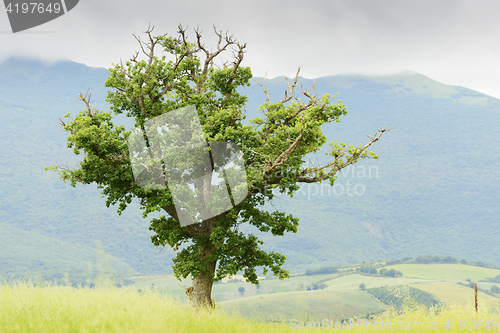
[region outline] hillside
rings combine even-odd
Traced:
[[[85,277],[89,276],[95,278],[97,274],[138,274],[138,272],[123,261],[104,253],[101,249],[96,251],[95,247],[77,245],[50,237],[11,226],[0,224],[0,242],[2,246],[0,252],[2,259],[0,263],[0,278],[9,276],[20,277],[31,276],[36,280],[39,275],[42,279],[48,274],[53,274],[62,277],[63,273],[72,272],[73,278],[79,277],[81,283],[85,283]]]
[[[258,286],[246,283],[242,277],[236,277],[231,280],[214,284],[212,296],[224,311],[237,312],[251,319],[288,322],[292,318],[302,318],[312,320],[327,318],[338,320],[355,317],[361,318],[405,307],[434,307],[441,309],[474,305],[474,288],[468,285],[470,280],[478,283],[478,298],[482,313],[500,308],[500,292],[491,293],[492,289],[500,291],[500,282],[486,282],[495,277],[500,277],[500,269],[460,264],[420,264],[416,263],[393,265],[381,262],[339,267],[337,272],[328,274],[296,274],[283,281],[273,278],[261,279]],[[130,277],[131,287],[142,290],[152,290],[167,295],[182,302],[186,303],[185,288],[191,285],[189,280],[179,282],[171,275],[157,275]],[[380,275],[382,269],[397,269],[403,276],[392,277]],[[358,270],[364,267],[376,268],[376,273],[372,274],[363,273]]]
[[[333,190],[327,186],[305,187],[292,199],[280,196],[268,208],[284,210],[301,218],[299,233],[279,238],[263,235],[267,248],[285,254],[288,260],[286,266],[292,273],[315,267],[430,254],[445,255],[500,264],[500,229],[497,222],[499,217],[500,153],[493,144],[499,140],[500,116],[500,101],[469,89],[445,85],[417,73],[407,72],[386,76],[340,75],[318,78],[315,85],[317,94],[341,92],[338,96],[347,107],[348,115],[341,122],[324,128],[324,132],[330,140],[344,141],[355,144],[362,143],[380,127],[393,127],[373,149],[381,158],[364,162],[340,175]],[[121,216],[117,216],[115,207],[106,208],[98,190],[91,186],[79,186],[75,189],[59,180],[56,174],[44,171],[44,167],[61,163],[75,164],[78,160],[66,146],[65,135],[57,120],[66,113],[76,114],[83,107],[77,100],[78,93],[90,90],[98,108],[106,109],[104,81],[108,70],[67,62],[45,64],[32,60],[11,59],[0,65],[0,157],[0,225],[11,232],[8,240],[17,246],[14,251],[4,238],[0,238],[0,262],[13,264],[1,266],[2,278],[42,267],[60,267],[63,271],[86,270],[88,261],[97,266],[97,259],[89,254],[100,243],[104,252],[116,259],[116,273],[156,274],[169,272],[173,253],[169,248],[161,251],[150,244],[148,226],[138,210],[131,207]],[[254,84],[243,90],[249,97],[246,121],[259,114],[258,107],[265,99],[260,86]],[[265,81],[272,99],[281,99],[286,82],[281,77]],[[314,165],[324,160],[324,155],[318,153],[307,162]],[[312,86],[314,80],[300,79],[306,87]],[[44,252],[47,243],[60,248]],[[43,253],[47,255],[28,258],[29,253]],[[73,266],[63,264],[72,260]]]

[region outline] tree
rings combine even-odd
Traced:
[[[245,291],[245,288],[243,287],[239,287],[238,289],[238,293],[239,291],[241,295],[243,295]]]
[[[100,111],[91,105],[90,95],[79,95],[86,107],[77,116],[61,123],[69,135],[66,141],[75,154],[83,154],[83,159],[75,170],[62,166],[48,167],[58,171],[64,181],[70,181],[71,185],[96,183],[106,200],[106,206],[118,205],[118,215],[135,199],[139,202],[144,218],[155,211],[168,214],[151,220],[152,241],[155,246],[169,246],[179,253],[173,260],[174,275],[179,279],[190,277],[194,280],[188,296],[196,306],[212,305],[211,292],[213,283],[242,272],[247,282],[258,284],[256,268],[262,267],[265,275],[269,270],[282,280],[290,275],[282,267],[286,258],[282,254],[264,251],[260,246],[264,243],[252,234],[244,234],[237,226],[247,222],[263,232],[270,232],[275,236],[283,236],[285,232],[297,232],[298,219],[279,211],[269,212],[259,208],[274,197],[273,189],[291,196],[299,189],[299,184],[327,181],[333,186],[337,172],[363,158],[377,158],[376,154],[367,150],[387,129],[380,130],[364,145],[355,146],[333,142],[328,153],[332,160],[319,167],[303,167],[305,155],[318,151],[326,142],[320,126],[337,121],[347,112],[340,100],[332,104],[332,97],[326,94],[320,98],[310,88],[297,91],[299,71],[293,80],[288,81],[284,99],[272,102],[263,79],[261,85],[267,100],[260,108],[264,116],[250,120],[252,125],[242,125],[247,97],[238,92],[237,87],[249,86],[252,75],[250,68],[242,66],[246,45],[214,28],[218,41],[213,50],[203,43],[201,30],[196,29],[192,40],[188,39],[187,30],[180,26],[175,38],[166,35],[152,36],[153,28],[147,28],[145,41],[135,36],[141,49],[128,61],[114,65],[104,86],[114,89],[108,93],[106,101],[110,104],[110,112]],[[147,148],[156,153],[159,148],[153,141],[148,143],[145,125],[151,120],[175,110],[193,105],[199,118],[205,141],[210,145],[220,141],[240,146],[246,172],[245,195],[244,199],[229,210],[196,223],[182,226],[170,188],[147,188],[139,186],[134,176],[128,142],[133,133],[113,124],[113,115],[124,114],[135,119],[135,126],[144,136]],[[194,184],[194,191],[205,209],[212,203],[206,191],[211,189],[211,172],[208,177]],[[168,161],[155,157],[152,165],[144,165],[145,170],[168,185],[170,180],[163,172]],[[218,61],[227,51],[232,51],[231,61]],[[217,164],[212,160],[211,171]]]
[[[363,291],[366,290],[366,287],[364,283],[362,283],[359,285],[359,289]]]

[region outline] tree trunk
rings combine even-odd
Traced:
[[[216,261],[207,260],[211,252],[209,247],[204,248],[199,248],[200,255],[204,257],[206,271],[204,271],[198,276],[193,279],[193,283],[191,288],[188,288],[187,293],[190,299],[191,304],[195,307],[213,307],[214,305],[211,297],[213,282],[214,274],[215,276]]]

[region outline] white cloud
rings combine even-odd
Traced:
[[[239,40],[248,44],[245,64],[252,67],[254,75],[262,76],[267,70],[269,77],[294,74],[299,65],[303,66],[302,75],[309,78],[345,72],[381,73],[410,69],[446,83],[466,86],[500,98],[500,44],[496,43],[500,30],[500,23],[496,16],[500,8],[500,3],[492,0],[427,0],[411,1],[389,0],[372,0],[268,1],[238,2],[225,0],[211,1],[180,1],[174,2],[152,1],[109,1],[83,0],[68,14],[44,25],[23,33],[11,34],[5,12],[0,13],[0,60],[10,56],[30,56],[51,60],[64,58],[94,66],[108,67],[122,58],[127,59],[139,48],[131,35],[145,30],[150,22],[156,27],[155,32],[174,34],[179,23],[193,28],[199,25],[207,36],[211,35],[212,24],[233,34]]]

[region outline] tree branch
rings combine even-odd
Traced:
[[[344,163],[340,164],[337,163],[341,157],[345,155],[345,151],[339,153],[334,160],[323,166],[315,168],[308,168],[298,175],[295,179],[299,182],[309,183],[320,182],[329,178],[334,175],[339,171],[356,162],[367,149],[369,147],[374,143],[379,140],[383,133],[392,129],[382,128],[384,129],[378,130],[377,134],[373,137],[368,136],[371,140],[361,148],[357,148],[355,152],[350,156],[347,159]],[[307,177],[307,175],[317,172],[332,166],[334,166],[329,172],[324,174],[320,176],[312,177]]]
[[[89,92],[86,93],[84,97],[80,91],[79,100],[80,100],[84,102],[87,108],[88,114],[89,117],[93,117],[95,115],[96,111],[95,107],[92,107],[90,103],[91,93]]]
[[[269,94],[268,95],[269,90],[267,89],[265,89],[265,82],[267,75],[267,70],[266,73],[262,81],[262,84],[261,84],[257,81],[255,81],[258,85],[262,87],[264,94],[265,92],[266,98],[268,103],[271,104],[271,100]]]

